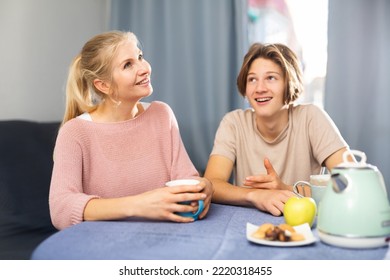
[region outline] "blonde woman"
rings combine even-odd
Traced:
[[[87,220],[115,220],[137,217],[178,222],[192,222],[193,218],[180,216],[174,212],[196,211],[198,207],[196,203],[184,205],[178,202],[204,200],[205,208],[198,218],[202,219],[207,214],[213,191],[212,183],[204,178],[200,178],[183,145],[175,116],[170,107],[165,103],[156,101],[149,103],[140,102],[143,98],[151,95],[153,90],[151,82],[151,66],[144,58],[135,35],[130,32],[111,31],[95,36],[87,42],[71,64],[66,91],[66,112],[57,138],[54,155],[54,163],[49,198],[50,212],[53,224],[59,230]],[[196,178],[200,180],[199,185],[191,186],[163,187],[167,181],[183,178]]]

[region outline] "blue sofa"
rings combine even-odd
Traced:
[[[38,244],[56,231],[51,222],[49,213],[48,200],[48,195],[53,162],[53,150],[57,133],[59,128],[59,122],[42,123],[38,122],[21,120],[2,120],[0,124],[0,259],[7,260],[17,260],[30,259],[31,254]]]

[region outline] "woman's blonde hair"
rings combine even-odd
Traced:
[[[66,87],[66,103],[65,112],[62,125],[69,120],[85,112],[90,112],[96,108],[104,98],[105,95],[94,86],[94,79],[112,82],[112,61],[116,54],[119,45],[128,40],[134,41],[138,45],[138,40],[134,34],[130,32],[114,31],[110,31],[95,36],[88,41],[83,47],[81,51],[73,60],[70,66]]]
[[[295,53],[288,47],[282,44],[268,44],[254,43],[249,49],[246,55],[245,55],[241,69],[237,78],[237,84],[240,94],[245,97],[246,93],[247,77],[251,64],[258,58],[270,59],[281,67],[285,80],[285,91],[284,100],[285,104],[289,104],[296,100],[303,91],[303,79],[299,61]]]

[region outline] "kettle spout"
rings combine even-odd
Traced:
[[[337,193],[341,193],[342,192],[347,188],[348,184],[348,179],[343,175],[339,173],[336,173],[331,175],[332,186],[333,190]]]

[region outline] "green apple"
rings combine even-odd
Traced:
[[[294,196],[289,198],[285,204],[283,212],[285,221],[288,225],[295,226],[307,223],[312,226],[316,215],[317,207],[316,202],[310,197],[298,197]]]

